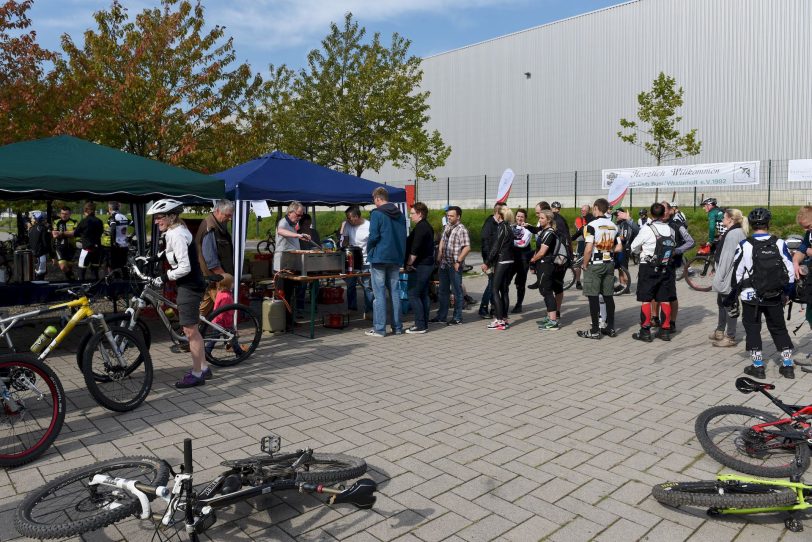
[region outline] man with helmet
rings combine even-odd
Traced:
[[[652,221],[648,217],[648,209],[643,208],[638,211],[638,219],[637,223],[639,228],[647,225]]]
[[[173,199],[163,199],[155,202],[146,213],[152,216],[160,231],[164,244],[164,249],[160,256],[168,263],[170,268],[152,281],[153,286],[160,287],[167,281],[175,281],[177,289],[177,301],[179,322],[188,340],[193,363],[192,369],[174,384],[178,388],[186,388],[204,385],[207,378],[211,378],[212,373],[205,359],[203,339],[198,330],[199,316],[199,309],[205,290],[205,283],[199,266],[197,248],[192,235],[180,217],[183,210],[183,203]]]
[[[701,204],[708,215],[708,238],[707,245],[710,254],[714,254],[715,243],[721,235],[726,229],[722,224],[724,217],[723,210],[718,207],[716,198],[709,197],[703,200]]]
[[[791,256],[784,240],[770,234],[768,230],[771,218],[771,212],[765,208],[754,208],[747,217],[753,234],[741,242],[735,256],[734,264],[735,274],[735,283],[731,296],[740,291],[742,321],[746,336],[746,349],[751,353],[752,363],[744,369],[744,373],[759,379],[767,378],[762,354],[761,315],[765,317],[767,328],[782,359],[779,373],[787,379],[794,379],[793,347],[783,316],[783,300],[794,285],[795,275]]]

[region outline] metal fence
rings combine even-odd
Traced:
[[[812,200],[812,182],[791,182],[787,181],[788,159],[761,160],[759,185],[735,187],[724,190],[710,191],[704,187],[698,189],[693,187],[656,189],[650,188],[630,190],[624,201],[627,206],[647,206],[655,200],[675,200],[683,207],[698,207],[704,197],[716,197],[722,206],[751,206],[756,205],[779,206],[809,205]],[[607,195],[607,191],[601,188],[601,170],[588,170],[557,173],[536,173],[516,174],[508,201],[512,207],[531,207],[541,200],[561,202],[564,208],[576,207]],[[431,208],[438,208],[448,204],[455,205],[465,208],[489,208],[496,199],[497,189],[501,174],[485,174],[477,176],[439,178],[435,181],[422,180],[415,183],[416,200],[424,202]],[[390,183],[397,186],[404,186],[408,181]]]

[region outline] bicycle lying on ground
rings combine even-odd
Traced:
[[[331,488],[326,486],[357,478],[367,472],[364,459],[338,454],[318,454],[309,449],[278,455],[281,439],[274,434],[262,439],[260,448],[265,455],[225,461],[220,464],[228,469],[198,490],[193,487],[192,440],[184,439],[184,462],[180,474],[174,473],[165,461],[148,457],[132,457],[103,461],[68,473],[29,493],[15,511],[15,525],[20,534],[40,539],[50,539],[79,535],[105,527],[135,514],[143,520],[152,519],[156,537],[161,541],[179,537],[183,530],[193,542],[217,521],[215,511],[245,500],[278,491],[289,490],[330,495],[328,504],[348,503],[362,509],[370,509],[375,502],[376,483],[369,479],[358,480],[349,488]],[[153,516],[150,501],[157,498],[168,503],[162,516]],[[170,473],[175,477],[171,487],[166,486]]]
[[[736,379],[736,387],[741,392],[747,394],[757,391],[764,395],[789,417],[779,418],[769,413],[748,407],[729,405],[715,406],[704,411],[696,418],[695,433],[703,449],[713,458],[726,466],[751,475],[774,478],[795,476],[805,471],[810,463],[809,443],[812,438],[812,406],[787,405],[767,392],[774,389],[774,385],[756,381],[746,377]]]
[[[812,487],[796,479],[790,481],[757,479],[731,474],[721,474],[716,480],[689,482],[671,482],[655,485],[652,490],[652,496],[660,503],[674,507],[685,506],[709,507],[707,512],[709,516],[789,512],[791,516],[785,520],[785,527],[792,532],[803,532],[803,527],[797,513],[812,507]]]
[[[230,366],[235,365],[251,356],[260,342],[262,331],[258,317],[250,307],[237,303],[223,306],[213,311],[208,315],[199,317],[199,330],[203,339],[206,358],[210,363],[220,366]],[[172,341],[176,346],[188,343],[188,339],[167,314],[167,310],[176,311],[178,306],[166,298],[151,285],[150,278],[143,274],[134,260],[130,265],[131,278],[139,280],[141,292],[139,296],[131,298],[129,306],[124,313],[108,317],[111,326],[122,326],[132,332],[137,332],[144,336],[144,341],[148,343],[151,339],[149,329],[140,317],[141,312],[148,304],[154,307],[159,318],[169,333]],[[223,279],[218,274],[207,278],[213,281]]]

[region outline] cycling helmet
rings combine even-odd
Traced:
[[[771,213],[768,209],[759,207],[754,209],[749,213],[748,218],[749,224],[754,228],[766,228],[769,224],[771,220]]]
[[[647,216],[648,210],[644,208],[642,209],[640,209],[638,213],[638,216],[641,217]]]
[[[182,202],[169,198],[156,201],[147,211],[146,215],[161,214],[173,214],[178,215],[182,213],[184,206]]]
[[[46,217],[46,213],[42,211],[36,210],[31,212],[31,216],[34,221],[39,222],[44,221]]]
[[[706,205],[710,204],[708,205],[716,206],[718,202],[717,202],[716,198],[707,198],[702,201],[701,204],[702,206]]]
[[[551,209],[561,209],[562,207],[561,203],[557,201],[553,201],[550,205]]]

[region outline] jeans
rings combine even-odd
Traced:
[[[414,313],[414,324],[417,329],[422,330],[427,329],[430,308],[429,289],[429,284],[434,268],[430,263],[429,265],[418,265],[414,273],[410,274],[409,288],[408,293],[410,303]]]
[[[349,310],[357,310],[357,284],[359,280],[359,277],[350,277],[345,280],[347,291],[347,304]],[[363,289],[365,304],[365,312],[368,313],[373,311],[373,293],[370,277],[360,277],[360,281]],[[362,269],[363,272],[370,272],[370,265],[364,265]]]
[[[392,327],[394,332],[403,332],[401,317],[401,311],[399,291],[399,272],[400,266],[396,264],[371,264],[371,283],[374,297],[373,304],[373,327],[375,332],[382,335],[386,334],[387,311],[386,290],[389,290],[392,303]]]
[[[453,267],[439,268],[439,307],[437,315],[437,319],[443,321],[447,321],[451,290],[453,287],[453,291],[455,298],[455,303],[453,320],[462,321],[462,311],[464,303],[462,288],[462,276],[461,272],[455,271]]]

